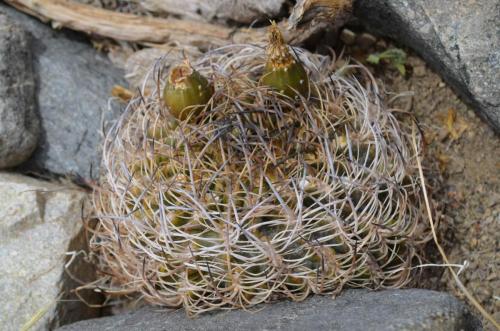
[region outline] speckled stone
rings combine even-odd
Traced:
[[[31,47],[31,40],[27,32],[20,26],[6,16],[0,13],[0,169],[14,167],[27,160],[34,150],[37,144],[39,135],[39,120],[35,110],[36,103],[35,92],[35,83],[33,71]]]
[[[458,94],[476,110],[478,114],[500,134],[500,23],[500,2],[496,0],[392,0],[354,0],[354,14],[364,22],[371,30],[395,39],[401,43],[410,47],[429,63],[432,68],[437,71]]]
[[[60,328],[61,331],[83,331],[98,330],[102,331],[121,330],[135,331],[164,330],[194,331],[229,330],[247,331],[254,330],[281,330],[292,331],[307,330],[324,331],[328,330],[353,331],[399,331],[403,330],[414,331],[441,331],[458,330],[469,331],[482,330],[481,325],[462,303],[449,294],[426,290],[410,289],[408,290],[391,290],[376,292],[371,292],[364,290],[348,290],[335,299],[327,296],[314,296],[302,302],[294,303],[285,301],[259,306],[254,313],[238,310],[212,313],[203,315],[195,319],[188,319],[183,310],[169,311],[148,307],[125,314],[80,322]]]
[[[23,168],[35,172],[48,172],[65,175],[70,174],[78,175],[85,178],[98,178],[101,155],[102,131],[106,123],[117,118],[121,112],[121,107],[115,102],[110,101],[112,88],[116,84],[125,86],[124,72],[114,67],[106,56],[94,49],[85,36],[66,30],[56,30],[34,18],[24,14],[0,2],[0,11],[30,34],[32,41],[33,69],[37,85],[35,102],[41,122],[41,129],[38,147]]]
[[[51,330],[62,324],[99,316],[99,311],[80,302],[71,291],[78,286],[65,272],[64,266],[69,259],[65,252],[72,251],[80,251],[86,247],[86,241],[82,229],[82,205],[87,195],[78,188],[58,185],[20,175],[0,172],[0,331],[17,331],[39,311],[44,309],[48,310],[35,325],[35,330]],[[95,279],[94,269],[85,263],[80,258],[76,258],[69,269],[72,275],[83,281],[91,281]],[[98,304],[96,294],[89,296],[82,292],[85,299]]]

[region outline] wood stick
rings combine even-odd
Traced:
[[[298,0],[292,11],[289,21],[290,28],[296,28],[301,25],[307,24],[314,25],[322,23],[326,23],[330,24],[334,27],[337,28],[345,24],[351,16],[352,6],[353,0]]]
[[[160,18],[115,12],[79,3],[69,0],[3,0],[7,3],[21,11],[38,18],[44,22],[51,22],[54,28],[67,28],[92,35],[124,41],[140,43],[152,47],[168,43],[172,45],[191,45],[202,49],[211,46],[219,46],[231,43],[251,43],[262,42],[267,39],[267,28],[240,28],[232,29],[225,26],[189,20],[182,20],[171,18]],[[323,27],[319,25],[294,29],[286,29],[286,22],[281,22],[279,25],[288,43],[292,45],[298,45],[302,43]]]
[[[206,45],[221,45],[230,42],[253,42],[265,40],[265,30],[259,29],[232,29],[219,25],[187,20],[182,20],[171,18],[164,19],[116,12],[70,1],[58,0],[5,0],[5,2],[21,11],[36,17],[45,22],[51,21],[54,27],[63,27],[93,35],[125,41],[142,43],[146,42],[158,44],[163,44],[169,42],[201,46]]]

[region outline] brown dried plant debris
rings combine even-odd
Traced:
[[[6,3],[26,13],[34,16],[45,22],[51,22],[54,28],[67,28],[85,33],[90,35],[113,39],[113,40],[139,43],[151,46],[158,46],[167,44],[181,46],[196,46],[205,50],[211,47],[234,43],[252,43],[266,40],[266,28],[231,28],[225,25],[208,23],[186,19],[182,20],[170,17],[164,18],[130,14],[100,8],[73,1],[57,0],[5,0]],[[293,44],[300,44],[318,30],[306,28],[286,31],[285,39]]]
[[[346,22],[346,20],[350,18],[352,9],[352,0],[298,0],[291,13],[288,24],[290,29],[295,29],[301,26],[308,24],[310,25],[327,24],[333,25],[337,27],[343,26]]]
[[[254,29],[241,29],[235,30],[224,26],[194,21],[171,18],[160,18],[122,13],[103,9],[71,1],[57,0],[6,0],[5,2],[22,11],[37,17],[43,21],[50,21],[55,28],[63,27],[93,35],[124,41],[143,43],[163,44],[169,42],[174,42],[187,45],[203,45],[207,47],[215,45],[221,45],[231,42],[250,42],[265,39],[265,31]]]

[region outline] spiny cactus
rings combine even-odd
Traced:
[[[159,60],[149,79],[159,83],[154,91],[145,91],[129,104],[126,112],[107,135],[104,144],[102,177],[94,198],[98,222],[90,245],[94,254],[109,291],[136,292],[149,302],[172,307],[184,306],[190,315],[218,308],[246,308],[281,297],[302,300],[311,293],[338,293],[343,287],[392,288],[404,286],[410,279],[412,264],[418,261],[422,245],[429,237],[423,212],[416,163],[416,151],[411,144],[412,135],[408,121],[400,120],[382,103],[376,82],[365,68],[357,64],[342,72],[357,71],[359,79],[335,72],[329,58],[294,48],[292,60],[292,76],[277,72],[269,77],[269,64],[274,62],[273,44],[268,52],[260,45],[231,45],[209,52],[187,69],[198,81],[193,85],[204,97],[180,101],[169,86],[176,80],[162,75],[163,64]],[[278,41],[281,54],[292,56],[291,49],[283,43],[278,29],[271,29],[271,42]],[[184,112],[195,104],[196,112]]]

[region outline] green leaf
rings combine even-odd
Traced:
[[[394,64],[394,65],[398,71],[399,71],[402,76],[405,76],[406,74],[406,69],[404,64],[397,63],[399,64]]]
[[[370,54],[367,59],[367,62],[374,64],[379,64],[380,60],[380,55],[378,54]]]
[[[407,57],[406,53],[401,49],[396,48],[392,48],[380,53],[370,54],[366,60],[367,62],[375,65],[379,64],[381,60],[383,60],[392,65],[404,76],[406,73],[405,65]]]

